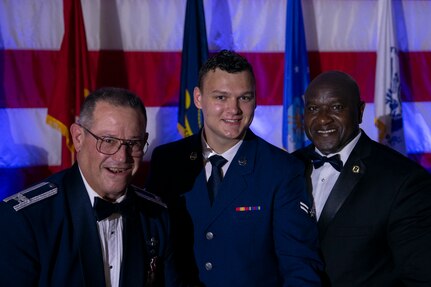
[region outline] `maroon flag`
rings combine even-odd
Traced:
[[[62,161],[59,167],[61,169],[71,166],[74,154],[73,145],[69,132],[70,125],[74,122],[79,113],[80,106],[83,100],[88,94],[90,89],[92,88],[89,69],[88,54],[84,22],[80,0],[64,0],[63,4],[64,16],[64,36],[58,56],[55,81],[52,95],[48,105],[47,123],[61,132],[62,136]]]

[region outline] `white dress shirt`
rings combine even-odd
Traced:
[[[202,135],[203,155],[204,163],[206,175],[207,182],[211,174],[212,169],[212,165],[210,161],[209,160],[210,157],[214,155],[219,155],[226,159],[228,161],[222,167],[222,176],[224,177],[232,161],[243,141],[244,140],[241,140],[231,148],[223,153],[221,154],[216,153],[208,144]]]
[[[123,252],[123,243],[122,232],[123,228],[122,215],[115,213],[105,219],[97,222],[99,237],[101,244],[104,268],[106,287],[119,287],[120,274]],[[80,171],[88,194],[93,207],[95,197],[100,197],[89,185],[85,179],[81,171]],[[116,202],[121,202],[126,197],[124,195],[118,198]]]
[[[333,168],[331,164],[327,162],[325,162],[322,167],[317,169],[313,167],[313,170],[311,176],[314,204],[317,219],[319,219],[322,211],[327,200],[340,174],[337,170]],[[324,156],[330,157],[336,154],[339,154],[344,166],[350,154],[360,138],[361,132],[338,153],[325,155]],[[319,154],[323,156],[323,155],[316,147],[315,151]]]

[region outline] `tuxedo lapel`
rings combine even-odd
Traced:
[[[366,171],[366,167],[363,161],[364,157],[368,156],[368,150],[366,146],[367,145],[366,141],[369,140],[363,132],[361,137],[354,149],[353,149],[336,182],[324,206],[318,222],[319,232],[320,237],[323,238],[328,226],[342,206],[347,198],[351,193]]]
[[[74,240],[78,246],[79,253],[81,261],[83,278],[86,286],[105,286],[105,280],[103,266],[103,261],[99,236],[97,228],[97,223],[93,213],[92,207],[78,168],[76,163],[64,179],[66,188],[65,192],[71,216],[74,233]]]

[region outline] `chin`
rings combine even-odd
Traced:
[[[336,153],[338,151],[334,146],[320,145],[316,145],[316,146],[319,150],[320,151],[325,154]]]
[[[232,139],[236,139],[243,138],[241,137],[245,134],[245,130],[237,130],[233,131],[230,131],[226,133],[226,136]]]
[[[108,190],[112,192],[110,193],[117,193],[123,190],[127,187],[127,182],[126,180],[122,180],[120,181],[115,181],[108,184],[108,186],[105,186],[107,191]]]

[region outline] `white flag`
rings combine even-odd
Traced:
[[[403,125],[402,112],[402,107],[400,97],[400,74],[397,39],[393,19],[392,0],[378,0],[378,41],[374,104],[375,102],[375,123],[379,132],[379,141],[384,144],[389,146],[404,154],[406,153]]]

